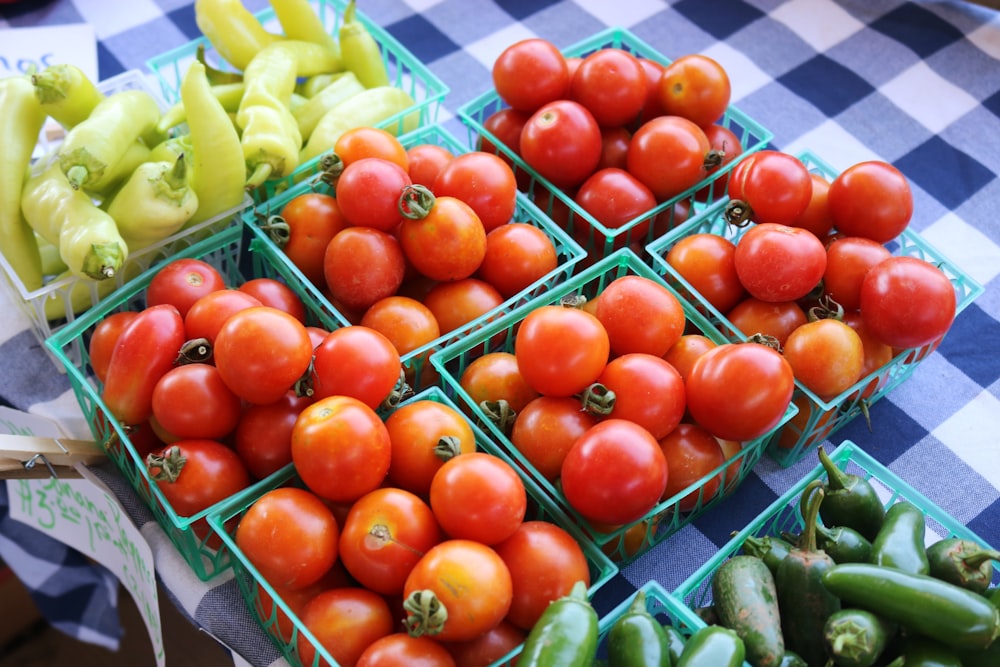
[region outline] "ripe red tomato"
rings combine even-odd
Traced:
[[[578,393],[596,380],[609,358],[610,343],[607,331],[599,319],[580,309],[555,305],[543,305],[529,313],[521,322],[515,341],[515,353],[522,376],[539,393],[554,396],[568,396]]]
[[[238,291],[248,294],[259,300],[262,304],[288,313],[304,324],[306,323],[306,307],[301,298],[289,285],[274,278],[261,277],[250,279],[238,286]]]
[[[547,521],[534,520],[523,522],[512,535],[494,548],[506,564],[512,577],[513,595],[511,607],[506,617],[507,621],[525,630],[530,630],[550,603],[568,594],[578,580],[589,587],[591,582],[589,567],[584,551],[575,538],[563,528]]]
[[[810,203],[813,179],[803,162],[793,155],[779,151],[765,149],[745,157],[732,170],[727,186],[727,193],[731,200],[726,210],[726,218],[732,224],[743,226],[749,221],[790,225],[806,210]]]
[[[493,286],[506,298],[510,298],[537,282],[555,270],[559,264],[559,258],[554,242],[546,232],[532,224],[524,222],[510,222],[494,229],[487,234],[485,253],[475,275]]]
[[[692,367],[686,382],[688,411],[694,420],[718,438],[741,441],[752,440],[762,436],[778,425],[786,412],[794,391],[794,374],[788,362],[778,351],[761,344],[748,342],[722,344],[702,354]]]
[[[192,304],[203,295],[214,290],[222,289],[227,285],[219,270],[204,260],[193,258],[174,259],[162,266],[152,278],[146,288],[146,306],[165,304],[173,305],[183,318]]]
[[[824,400],[828,400],[845,391],[860,379],[864,360],[864,352],[861,338],[853,329],[841,320],[833,319],[817,319],[799,327],[789,335],[782,352],[792,368],[797,380]]]
[[[384,595],[401,595],[407,577],[421,555],[443,539],[443,535],[431,507],[417,495],[399,488],[383,487],[367,493],[351,505],[340,533],[339,556],[349,573],[364,587]]]
[[[492,80],[498,96],[511,107],[524,111],[531,112],[550,102],[564,98],[569,89],[570,79],[568,67],[564,56],[554,44],[542,38],[527,38],[507,46],[496,59],[491,69]]]
[[[405,632],[397,632],[376,640],[368,646],[355,663],[355,667],[456,667],[456,662],[445,646],[440,642],[426,636],[414,637]]]
[[[598,170],[609,167],[615,167],[623,170],[627,170],[627,155],[631,140],[631,131],[624,126],[602,128],[601,132],[602,140],[602,149],[601,158],[597,166]]]
[[[152,396],[153,415],[160,426],[176,438],[187,439],[223,439],[235,429],[242,416],[242,403],[239,397],[228,388],[215,365],[204,363],[191,363],[175,367],[165,373],[155,385]]]
[[[435,281],[453,281],[470,277],[478,268],[485,257],[486,247],[486,230],[475,210],[461,199],[451,196],[435,196],[425,189],[421,191],[414,188],[404,192],[403,201],[408,205],[419,200],[419,207],[410,207],[398,231],[398,239],[408,263],[422,275]]]
[[[357,399],[347,396],[331,396],[317,401],[302,410],[293,428],[291,442],[292,457],[297,471],[307,487],[322,498],[343,503],[352,502],[376,488],[383,482],[389,467],[391,447],[389,436],[384,423],[374,410]]]
[[[465,367],[460,376],[459,383],[473,404],[487,410],[494,410],[494,406],[501,401],[505,401],[510,410],[519,414],[526,405],[540,395],[526,381],[520,371],[514,354],[503,351],[496,351],[487,353],[473,360]]]
[[[876,338],[897,349],[917,347],[937,341],[949,330],[956,314],[957,300],[954,288],[942,270],[922,259],[906,256],[893,256],[872,267],[863,280],[861,289],[860,310],[863,319]]]
[[[719,312],[725,314],[747,296],[746,289],[740,281],[735,265],[736,244],[721,235],[709,233],[695,233],[680,239],[669,249],[665,257],[667,263],[702,297]]]
[[[123,330],[139,315],[138,311],[125,310],[107,315],[94,327],[88,345],[88,355],[90,364],[95,377],[103,383],[105,379],[113,351]]]
[[[702,334],[693,333],[683,335],[668,351],[662,358],[668,362],[676,369],[683,379],[686,379],[695,360],[705,352],[717,346],[714,340]]]
[[[387,476],[387,482],[424,498],[428,496],[433,477],[446,461],[455,456],[467,454],[476,450],[475,432],[463,415],[450,405],[431,400],[416,400],[404,403],[386,417],[385,424],[390,440],[391,448],[390,464]]]
[[[716,123],[723,115],[729,103],[731,95],[731,84],[725,68],[717,61],[703,54],[686,54],[674,60],[666,66],[659,82],[660,103],[666,114],[675,115],[687,118],[703,128]]]
[[[838,303],[846,311],[857,310],[860,305],[860,294],[862,281],[869,270],[883,260],[891,256],[890,251],[882,244],[864,237],[851,237],[845,236],[832,241],[827,247],[827,265],[822,279],[824,294]]]
[[[385,129],[372,126],[359,126],[347,130],[340,135],[334,144],[333,151],[345,167],[361,158],[376,157],[396,163],[405,170],[409,171],[409,162],[407,150],[395,135]]]
[[[232,449],[218,441],[206,439],[190,439],[178,441],[148,455],[145,462],[149,476],[155,482],[172,509],[181,517],[191,517],[243,490],[250,485],[250,477],[243,463]]]
[[[648,84],[645,71],[635,55],[621,48],[603,47],[584,56],[571,79],[569,97],[586,107],[601,127],[616,127],[625,125],[637,119],[645,104]]]
[[[649,278],[638,275],[626,274],[612,280],[599,295],[594,313],[607,333],[611,350],[616,355],[641,351],[661,358],[685,331],[686,316],[681,303],[667,287]]]
[[[684,382],[678,371],[663,358],[646,353],[628,353],[617,357],[608,362],[597,381],[603,389],[602,394],[596,397],[597,405],[603,404],[609,395],[614,396],[610,412],[598,411],[602,417],[626,419],[646,428],[656,439],[662,438],[677,426],[685,412],[685,395]],[[592,409],[589,391],[584,394],[584,408]]]
[[[535,111],[526,123],[520,136],[519,153],[526,163],[557,188],[572,188],[583,182],[596,168],[601,158],[602,142],[600,127],[594,117],[583,105],[568,99],[560,99],[546,104]]]
[[[509,107],[505,107],[490,114],[482,123],[484,129],[496,139],[502,146],[515,155],[519,155],[521,131],[532,113]],[[496,143],[485,135],[480,135],[478,150],[495,154],[509,164],[513,163],[510,157],[497,147]]]
[[[351,586],[331,589],[319,593],[306,604],[301,613],[301,622],[339,665],[355,665],[366,649],[374,642],[393,633],[396,627],[396,621],[387,601],[383,596],[362,587]],[[299,634],[297,642],[298,655],[304,664],[314,664],[316,648],[305,634]],[[318,664],[327,664],[321,660]]]
[[[398,239],[390,233],[367,227],[349,227],[335,235],[327,246],[324,257],[324,268],[325,284],[334,300],[353,310],[364,311],[378,300],[395,294],[403,282],[406,271],[406,259]]]
[[[392,231],[399,223],[401,219],[398,207],[399,198],[403,190],[412,183],[407,170],[394,162],[382,158],[373,157],[360,159],[346,166],[336,182],[336,198],[342,214],[351,225],[374,228],[386,232]]]
[[[285,204],[280,213],[280,220],[267,220],[266,225],[274,225],[282,220],[287,226],[287,240],[279,244],[286,256],[313,284],[320,286],[324,284],[323,263],[326,246],[333,237],[348,225],[333,195],[319,192],[307,192],[293,198]],[[271,230],[273,236],[279,230]]]
[[[400,378],[402,367],[399,353],[389,339],[374,329],[361,325],[353,325],[332,330],[314,350],[312,374],[314,398],[319,399],[337,395],[355,398],[374,410],[378,408],[390,395]]]
[[[763,301],[776,302],[792,301],[803,297],[813,290],[823,277],[827,262],[826,250],[823,244],[815,235],[805,229],[770,223],[760,223],[747,230],[737,243],[734,255],[734,266],[741,283],[752,296]]]
[[[449,149],[437,144],[427,143],[420,143],[409,148],[407,152],[409,166],[408,173],[412,182],[429,188],[433,187],[434,182],[441,171],[455,156]]]
[[[647,121],[634,132],[628,154],[627,170],[650,189],[659,203],[685,192],[707,176],[706,158],[712,148],[703,130],[694,122],[679,116],[658,116]]]
[[[662,498],[666,500],[696,485],[692,490],[684,494],[677,502],[677,510],[685,512],[707,505],[717,495],[722,481],[722,472],[701,483],[702,478],[722,466],[726,459],[719,442],[714,436],[701,426],[691,423],[682,423],[660,440],[660,445],[667,462],[670,477]]]
[[[418,612],[414,610],[432,608],[431,604],[416,604],[408,608],[405,623],[410,634],[430,634],[442,641],[469,641],[496,626],[506,617],[513,599],[511,574],[505,563],[492,547],[471,540],[448,539],[429,549],[411,571],[404,587],[404,601],[416,596],[425,603],[434,598],[447,612],[447,617]]]
[[[263,578],[274,586],[293,589],[305,588],[317,582],[332,568],[338,557],[339,526],[331,510],[319,497],[309,491],[295,487],[280,487],[266,492],[250,506],[241,518],[235,532],[235,542],[250,563],[256,568]]]
[[[263,479],[292,463],[291,448],[291,433],[299,413],[313,401],[310,397],[300,396],[291,391],[273,403],[248,406],[243,412],[236,427],[233,439],[233,446],[255,479]]]
[[[825,240],[833,230],[834,222],[828,203],[828,197],[830,182],[822,174],[814,172],[811,174],[812,184],[812,191],[809,203],[800,215],[787,224],[791,226],[804,228],[810,231],[820,239]]]
[[[577,439],[564,460],[561,471],[562,490],[570,506],[590,521],[615,525],[630,523],[641,518],[659,502],[668,480],[667,463],[656,439],[646,429],[631,421],[620,419],[606,419],[598,423]]]
[[[201,297],[192,304],[184,318],[185,335],[188,340],[203,338],[213,344],[220,328],[230,316],[239,311],[247,308],[265,305],[256,297],[249,293],[233,288],[226,288],[211,292]]]
[[[517,414],[510,432],[510,440],[521,455],[545,478],[554,483],[561,472],[563,461],[574,442],[599,420],[595,415],[582,409],[579,399],[572,397],[539,396],[526,404]]]
[[[446,647],[455,660],[457,667],[487,667],[495,663],[524,642],[528,632],[503,619],[497,626],[471,640],[460,642],[441,642]]]
[[[359,324],[377,331],[389,339],[399,354],[403,356],[439,338],[441,334],[438,323],[430,309],[419,301],[410,297],[394,295],[379,300],[366,310]]]
[[[486,151],[472,151],[457,156],[444,167],[433,183],[432,190],[436,197],[449,196],[459,199],[473,209],[487,232],[507,223],[511,220],[515,212],[517,185],[514,172],[509,164],[493,153]]]
[[[574,198],[575,202],[598,222],[611,230],[618,229],[656,207],[657,201],[651,190],[638,179],[626,170],[614,166],[595,170],[579,187]],[[637,225],[630,233],[634,238],[644,238],[649,225],[648,220]],[[624,237],[620,237],[618,247],[624,244]]]
[[[476,451],[453,457],[444,462],[432,478],[429,495],[430,505],[442,528],[449,537],[467,539],[490,545],[494,545],[508,538],[523,522],[527,509],[527,493],[523,482],[517,471],[503,459],[488,453]]]
[[[423,302],[431,311],[438,322],[442,335],[450,333],[500,307],[504,302],[504,298],[498,290],[486,281],[471,277],[465,279],[438,283],[428,291],[424,297]]]
[[[895,352],[892,347],[877,339],[872,333],[859,311],[851,311],[844,314],[843,321],[857,333],[861,340],[864,353],[864,359],[860,376],[865,378],[885,367],[895,357]],[[876,377],[859,390],[861,398],[868,398],[883,386],[888,380],[888,375],[883,373],[881,377]]]
[[[639,62],[643,69],[647,79],[646,94],[646,98],[639,119],[639,123],[645,122],[651,118],[665,114],[660,100],[659,89],[659,83],[666,65],[646,57],[639,56]]]
[[[726,316],[739,332],[747,336],[758,334],[774,338],[779,346],[783,346],[791,332],[799,326],[806,323],[808,318],[804,309],[796,301],[774,302],[762,301],[753,297],[747,297],[730,310]]]
[[[838,175],[829,186],[828,205],[836,229],[850,236],[862,236],[884,244],[899,235],[908,226],[913,210],[912,193],[906,177],[892,164],[879,160],[869,160],[852,165]]]
[[[304,325],[298,320],[284,311],[265,306],[243,309],[228,318],[216,336],[214,348],[214,361],[224,382],[236,395],[250,403],[267,404],[280,399],[308,371],[313,355],[313,346]]]

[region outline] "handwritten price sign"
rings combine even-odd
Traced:
[[[118,577],[131,595],[141,613],[150,637],[158,667],[164,667],[165,659],[156,582],[151,549],[117,501],[96,478],[85,475],[83,479],[63,479],[55,478],[8,481],[11,517],[27,524],[78,550],[83,554],[102,564]]]

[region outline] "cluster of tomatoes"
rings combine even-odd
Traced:
[[[507,105],[484,118],[481,125],[506,148],[603,226],[613,231],[628,226],[633,239],[646,236],[650,225],[676,224],[675,215],[646,216],[654,207],[688,190],[743,153],[740,138],[720,122],[730,101],[731,89],[727,73],[717,61],[700,54],[687,54],[666,65],[621,48],[607,46],[580,57],[565,57],[556,46],[542,38],[529,38],[509,45],[493,63],[492,76],[498,97]],[[580,226],[573,231],[580,239],[591,231]],[[483,139],[484,150],[497,150],[491,141]],[[547,209],[560,209],[556,201],[546,201]],[[540,187],[535,195],[546,196]]]
[[[766,150],[749,156],[735,166],[728,183],[729,202],[724,213],[727,224],[743,227],[734,241],[720,234],[698,233],[681,238],[666,251],[665,261],[742,334],[767,336],[791,364],[797,381],[823,401],[838,401],[853,385],[886,366],[901,350],[936,344],[950,327],[956,313],[956,294],[942,269],[918,257],[894,255],[887,246],[908,227],[914,206],[906,178],[893,165],[876,159],[853,164],[832,179],[808,169],[800,158],[780,151]],[[856,391],[867,397],[880,387],[877,377]],[[799,421],[810,418],[810,411],[800,409]]]
[[[658,504],[677,495],[677,510],[689,511],[705,505],[738,483],[742,446],[772,430],[785,415],[793,390],[792,371],[780,354],[763,345],[748,343],[719,344],[704,335],[689,332],[685,309],[671,290],[658,281],[631,272],[615,277],[583,303],[549,302],[531,310],[509,330],[505,351],[492,351],[472,359],[457,378],[470,401],[480,406],[509,438],[510,443],[547,481],[558,485],[567,502],[596,532],[605,533],[648,517]]]
[[[440,144],[420,143],[407,148],[386,130],[363,126],[346,132],[333,148],[340,170],[335,179],[336,196],[320,189],[296,195],[264,225],[273,230],[280,224],[283,252],[313,282],[350,321],[372,327],[388,337],[403,356],[483,316],[557,268],[561,257],[550,234],[530,221],[518,221],[515,176],[509,165],[493,154],[476,150],[455,155]]]

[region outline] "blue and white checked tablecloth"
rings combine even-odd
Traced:
[[[733,103],[773,132],[775,146],[787,150],[810,149],[839,170],[868,157],[891,161],[909,177],[916,198],[912,228],[985,287],[985,292],[961,314],[943,343],[904,383],[871,409],[871,432],[860,419],[834,436],[855,442],[992,545],[1000,543],[1000,259],[1000,12],[959,0],[617,0],[361,0],[361,10],[392,33],[451,88],[440,118],[457,137],[467,136],[453,111],[490,85],[490,63],[506,45],[536,34],[564,48],[607,27],[626,27],[670,58],[697,51],[713,56],[727,68],[733,83]],[[0,8],[0,41],[5,27],[90,22],[96,31],[101,79],[144,65],[147,60],[199,36],[191,0],[62,0],[22,3]],[[103,574],[53,545],[41,543],[7,525],[5,498],[0,494],[0,556],[24,572],[49,618],[69,633],[114,647],[117,641],[115,594]],[[815,464],[811,457],[787,470],[764,458],[736,495],[623,570],[599,595],[598,603],[615,604],[652,577],[671,590],[727,540],[731,531],[744,525]],[[116,489],[153,545],[160,579],[176,604],[196,622],[258,666],[279,662],[277,653],[251,622],[231,578],[205,585],[195,579],[113,471],[101,472]],[[10,304],[0,304],[0,402],[79,425],[78,409],[69,387]],[[267,8],[266,0],[246,0],[251,11]]]

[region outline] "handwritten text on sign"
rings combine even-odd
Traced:
[[[149,546],[114,498],[89,479],[60,479],[52,478],[8,481],[11,516],[46,533],[102,564],[118,577],[132,596],[143,618],[150,636],[158,667],[166,665],[155,576],[152,566],[153,557]]]

